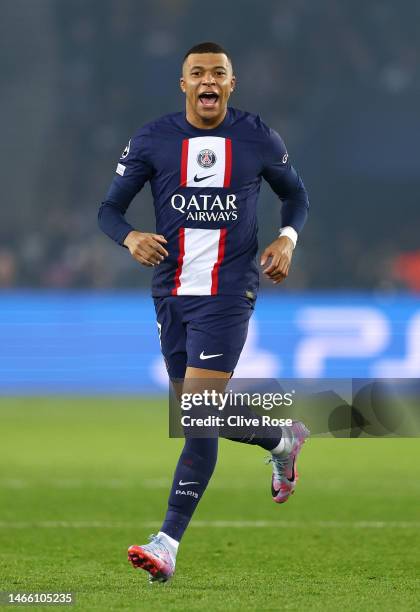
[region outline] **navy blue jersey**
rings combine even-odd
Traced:
[[[152,295],[158,297],[172,295],[255,295],[258,287],[257,248],[257,201],[263,177],[282,201],[282,226],[291,226],[299,233],[307,219],[308,199],[301,179],[290,163],[284,143],[277,133],[266,126],[258,116],[229,107],[226,117],[216,129],[198,129],[187,122],[184,113],[169,114],[144,126],[134,135],[125,149],[117,166],[116,175],[99,212],[99,226],[120,245],[133,228],[125,219],[124,215],[131,201],[148,180],[152,190],[156,219],[156,232],[166,237],[169,256],[154,268]]]

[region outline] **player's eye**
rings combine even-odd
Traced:
[[[191,73],[193,77],[194,76],[199,76],[200,73],[197,71]]]

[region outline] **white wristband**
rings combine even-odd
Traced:
[[[286,236],[292,240],[295,249],[298,237],[298,235],[296,231],[293,227],[289,226],[286,226],[280,229],[279,237],[280,236]]]

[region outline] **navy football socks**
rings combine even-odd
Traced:
[[[229,413],[235,415],[240,414],[240,416],[250,420],[258,420],[258,425],[247,426],[226,428],[221,432],[221,436],[232,441],[252,445],[259,446],[268,451],[273,450],[280,442],[282,436],[281,427],[262,425],[262,418],[254,412],[245,404],[239,408],[225,407]]]
[[[161,531],[177,541],[180,540],[189,523],[197,505],[203,495],[214,470],[217,460],[218,438],[187,438],[176,468],[171,491],[169,496],[167,513]]]
[[[281,434],[276,437],[265,437],[258,433],[258,430],[239,438],[240,437],[234,437],[222,436],[226,439],[236,442],[252,445],[259,446],[267,451],[271,451],[279,445],[281,438]],[[273,436],[278,432],[276,431],[272,433]],[[277,430],[279,428],[272,428]]]
[[[185,444],[177,464],[169,497],[167,511],[161,531],[178,542],[180,541],[204,492],[213,473],[217,461],[218,443],[218,437],[211,438],[186,438]],[[270,452],[279,445],[281,438],[281,429],[274,426],[270,427],[262,426],[261,418],[246,406],[242,406],[239,413],[246,418],[258,419],[259,425],[239,430],[235,428],[222,432],[223,437],[232,441],[261,447]]]

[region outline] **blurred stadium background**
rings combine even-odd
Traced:
[[[385,376],[394,365],[399,376],[420,374],[418,291],[420,287],[419,208],[420,179],[417,137],[420,127],[420,80],[417,62],[420,52],[417,28],[420,9],[416,2],[322,0],[316,4],[302,0],[264,3],[264,12],[253,0],[236,3],[213,3],[204,20],[195,1],[82,0],[29,2],[19,0],[5,5],[0,27],[3,44],[0,66],[5,85],[0,107],[3,118],[0,175],[4,193],[0,229],[1,344],[0,355],[2,366],[0,390],[58,391],[61,370],[64,390],[83,391],[122,390],[126,382],[130,392],[152,386],[160,377],[153,360],[159,358],[151,302],[147,299],[150,274],[97,230],[96,211],[111,179],[118,156],[136,127],[157,116],[184,107],[177,83],[182,55],[189,46],[203,39],[216,39],[231,50],[239,85],[231,104],[256,112],[283,135],[294,163],[300,169],[311,196],[311,217],[301,237],[290,278],[278,290],[262,280],[262,294],[271,296],[258,302],[252,336],[254,349],[247,352],[256,359],[258,350],[270,352],[270,375]],[[263,189],[260,205],[260,245],[268,244],[279,224],[279,203],[267,187]],[[131,207],[128,218],[141,229],[154,230],[152,200],[147,186]],[[319,358],[314,365],[306,362],[315,349]]]

